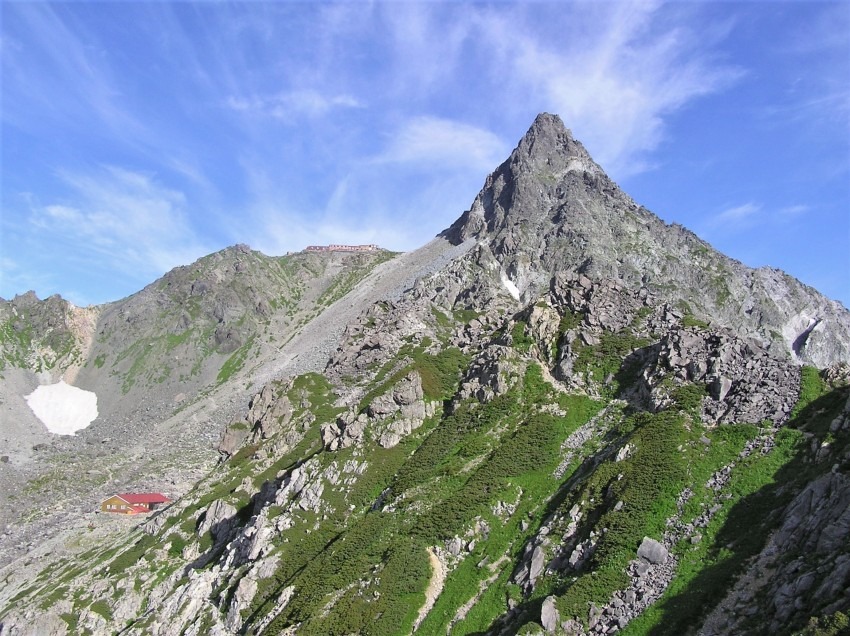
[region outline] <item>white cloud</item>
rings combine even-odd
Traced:
[[[440,169],[463,167],[468,170],[493,169],[507,155],[508,147],[499,137],[487,130],[455,121],[427,116],[419,116],[406,121],[393,136],[388,146],[374,161],[381,163],[396,163],[419,164]]]
[[[822,159],[820,170],[824,174],[846,180],[850,167],[850,103],[850,19],[850,4],[836,3],[801,3],[795,6],[797,13],[784,39],[773,42],[772,50],[776,60],[772,74],[784,92],[771,97],[759,110],[765,124],[781,129],[792,127],[805,141],[810,150],[816,148]]]
[[[391,52],[390,63],[392,70],[391,84],[387,88],[404,101],[410,101],[418,97],[426,97],[457,73],[463,46],[473,34],[476,10],[462,6],[459,11],[446,14],[438,4],[424,3],[387,3],[380,5],[382,22],[380,28],[386,27],[390,38],[389,47]]]
[[[714,215],[710,220],[711,225],[716,227],[732,225],[733,226],[739,226],[751,222],[755,217],[761,213],[762,209],[761,205],[753,202],[749,202],[744,204],[725,209]]]
[[[313,89],[306,89],[278,93],[272,96],[254,96],[248,97],[230,96],[227,100],[228,107],[235,111],[266,116],[285,121],[293,122],[302,116],[311,117],[320,117],[335,109],[342,108],[362,108],[363,104],[353,96],[347,94],[325,95]]]
[[[73,204],[57,203],[33,208],[31,221],[41,235],[43,244],[55,243],[69,246],[74,259],[101,261],[111,268],[145,281],[152,275],[160,275],[172,267],[190,262],[210,250],[198,238],[188,219],[185,198],[182,193],[163,186],[149,176],[116,167],[107,167],[95,174],[61,173],[61,179],[71,188]]]
[[[310,244],[343,243],[375,243],[390,249],[407,250],[419,247],[449,225],[473,199],[485,176],[508,153],[505,145],[492,133],[456,122],[431,118],[415,118],[402,124],[398,132],[388,139],[387,147],[369,160],[354,164],[336,179],[323,201],[299,202],[286,190],[288,184],[275,181],[256,163],[246,164],[245,169],[250,174],[249,189],[256,197],[254,202],[241,216],[251,219],[231,232],[241,231],[239,239],[268,254],[278,254],[301,249]]]
[[[711,235],[745,234],[756,229],[763,233],[771,230],[775,230],[792,225],[796,219],[812,211],[811,207],[807,205],[797,204],[780,207],[765,206],[761,203],[752,201],[725,208],[708,217],[704,222],[705,234]]]
[[[23,23],[20,50],[4,40],[4,121],[26,121],[44,146],[49,135],[59,151],[24,167],[33,174],[48,174],[56,163],[70,167],[63,175],[70,196],[46,195],[37,182],[19,187],[37,192],[41,202],[32,205],[39,231],[53,240],[82,245],[80,258],[98,259],[113,269],[132,270],[136,280],[189,261],[202,252],[201,227],[274,254],[315,242],[373,242],[413,248],[453,221],[473,198],[485,175],[501,162],[537,111],[557,112],[600,163],[617,179],[646,169],[663,138],[669,116],[740,78],[742,71],[713,56],[732,23],[700,4],[583,3],[379,3],[206,5],[188,15],[167,4],[146,5],[122,19],[134,45],[125,48],[101,22],[90,22],[72,5],[15,5],[11,15]],[[749,223],[765,214],[747,205],[717,212],[719,223]],[[113,168],[94,173],[77,165],[130,162],[157,170],[158,178]],[[804,213],[778,210],[772,220]]]
[[[599,163],[619,178],[646,169],[646,154],[657,147],[664,137],[664,118],[698,97],[718,91],[741,76],[742,71],[716,62],[707,51],[699,48],[700,34],[682,18],[675,26],[666,26],[659,17],[659,5],[655,3],[578,3],[573,5],[572,26],[558,38],[538,37],[539,24],[529,24],[523,16],[497,12],[485,16],[480,34],[491,45],[504,72],[508,93],[505,102],[517,104],[535,103],[562,116],[566,124],[585,144]]]
[[[402,229],[385,219],[383,223],[365,224],[357,217],[337,218],[330,215],[325,218],[311,218],[307,216],[283,211],[273,206],[262,209],[255,209],[252,214],[253,225],[246,239],[253,248],[270,255],[280,255],[290,251],[299,251],[308,245],[337,243],[348,244],[377,244],[384,247],[395,248],[411,248],[409,238]]]
[[[62,205],[49,205],[44,208],[44,210],[47,216],[53,221],[61,223],[84,223],[83,215],[77,209]],[[47,227],[47,223],[42,223],[42,227]]]
[[[4,93],[14,95],[15,99],[4,99],[4,117],[23,127],[42,130],[49,124],[85,130],[91,135],[115,134],[127,141],[148,137],[150,133],[147,125],[133,115],[127,107],[121,87],[121,73],[114,70],[107,62],[103,50],[89,31],[84,21],[72,19],[63,8],[46,3],[18,3],[4,6],[4,12],[9,10],[16,23],[29,37],[25,44],[5,47],[3,59]]]

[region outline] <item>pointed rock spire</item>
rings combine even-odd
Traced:
[[[493,232],[523,217],[529,219],[545,216],[562,194],[561,184],[569,173],[598,175],[607,180],[603,170],[595,163],[581,143],[575,140],[558,115],[540,113],[508,159],[488,177],[484,187],[476,198],[470,210],[466,212],[441,235],[458,244],[471,237]]]
[[[573,170],[595,172],[602,172],[600,167],[595,163],[581,143],[577,141],[558,115],[540,113],[511,155],[511,162],[515,167],[538,168],[546,168],[546,176],[559,178],[569,171]]]

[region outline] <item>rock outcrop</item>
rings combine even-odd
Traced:
[[[401,439],[420,427],[426,417],[432,416],[436,410],[434,404],[425,402],[419,372],[411,371],[385,392],[372,400],[362,413],[352,409],[337,419],[335,423],[323,426],[321,432],[323,443],[328,450],[344,449],[364,440],[364,435],[367,431],[383,448],[391,448],[397,445]]]
[[[697,383],[705,387],[705,397],[701,400],[702,415],[709,421],[719,423],[760,423],[767,420],[777,425],[786,421],[795,403],[799,388],[800,369],[790,360],[776,358],[756,343],[743,341],[730,333],[700,328],[669,330],[652,351],[652,359],[642,373],[650,390],[650,401],[654,410],[669,407],[673,400],[674,387],[686,383]]]

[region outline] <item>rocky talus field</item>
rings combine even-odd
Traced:
[[[752,269],[721,254],[683,227],[667,224],[624,194],[555,115],[542,114],[455,224],[420,249],[406,254],[322,252],[270,257],[237,245],[169,273],[131,298],[82,310],[57,297],[40,300],[30,293],[0,303],[2,444],[0,468],[0,635],[47,635],[424,634],[839,635],[850,631],[850,311],[776,269]],[[24,396],[60,380],[98,395],[98,419],[74,436],[51,435],[29,410]],[[100,500],[122,491],[164,491],[174,502],[153,514],[135,517],[96,513]]]

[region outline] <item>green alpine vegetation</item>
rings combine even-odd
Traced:
[[[105,565],[98,576],[108,587],[131,575],[142,596],[155,580],[187,585],[179,564],[192,552],[201,571],[226,558],[238,534],[259,524],[275,528],[263,553],[270,566],[258,580],[251,602],[239,610],[240,621],[264,634],[281,634],[297,624],[299,634],[398,634],[413,630],[425,634],[532,633],[540,629],[544,601],[585,629],[612,597],[635,584],[630,568],[645,537],[666,537],[674,573],[655,602],[625,627],[628,634],[679,634],[700,620],[759,553],[778,522],[775,511],[794,497],[789,484],[803,484],[824,470],[812,462],[804,432],[832,445],[848,445],[846,433],[834,434],[826,424],[842,409],[847,388],[831,388],[816,370],[804,366],[792,419],[779,430],[769,423],[712,425],[703,421],[703,406],[712,391],[706,383],[665,380],[659,384],[671,398],[668,406],[654,411],[624,399],[641,376],[634,352],[649,347],[652,338],[626,330],[601,333],[596,345],[570,346],[576,376],[602,398],[566,388],[536,355],[556,343],[536,342],[527,323],[517,320],[511,328],[514,354],[505,365],[507,390],[483,402],[463,396],[463,386],[479,355],[446,345],[434,352],[432,339],[404,344],[373,373],[372,388],[360,397],[355,413],[369,420],[371,409],[415,372],[425,401],[441,405],[397,445],[385,449],[374,435],[333,453],[325,448],[323,429],[345,413],[338,388],[321,374],[302,374],[274,393],[290,405],[277,418],[271,437],[253,435],[254,426],[235,421],[229,429],[252,438],[169,512],[159,530],[90,557]],[[219,607],[235,603],[241,570],[210,597]],[[227,532],[203,522],[217,501],[232,509]],[[581,326],[579,314],[567,310],[558,319],[554,340]],[[800,629],[827,629],[841,621],[839,613],[795,625]],[[47,609],[70,591],[45,582],[41,596]],[[89,610],[111,621],[112,605],[99,599]],[[538,549],[547,565],[530,577],[531,556]],[[700,529],[692,534],[670,531],[685,527]],[[305,493],[311,488],[320,495],[305,502]],[[80,596],[75,612],[91,602]],[[208,626],[225,617],[204,616]],[[155,578],[138,575],[155,566]],[[141,619],[133,628],[144,629],[151,623]],[[300,491],[290,486],[306,475]]]

